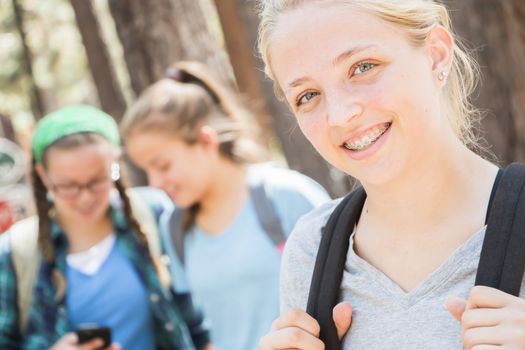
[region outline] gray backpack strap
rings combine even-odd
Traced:
[[[169,220],[169,228],[172,241],[176,253],[181,263],[184,264],[185,257],[184,254],[184,238],[185,234],[182,228],[182,222],[184,210],[180,208],[175,208],[172,213]]]
[[[253,201],[254,208],[256,212],[259,221],[263,229],[280,252],[284,249],[284,245],[286,241],[286,236],[279,217],[272,201],[268,194],[263,176],[254,176],[249,182],[250,195]]]
[[[33,297],[33,291],[41,257],[38,247],[38,217],[34,216],[20,221],[14,224],[8,232],[11,246],[12,258],[16,276],[17,284],[17,299],[19,314],[19,329],[23,334],[27,326],[29,312]]]

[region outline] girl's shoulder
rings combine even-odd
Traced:
[[[127,189],[128,195],[134,196],[137,200],[141,200],[151,208],[161,208],[164,210],[170,210],[173,208],[173,204],[165,192],[159,189],[147,186],[142,186],[138,187],[132,187]]]
[[[31,216],[18,221],[4,233],[0,235],[0,257],[4,257],[7,255],[12,254],[13,250],[16,250],[16,253],[24,256],[25,257],[29,257],[33,255],[38,251],[37,247],[38,235],[38,216]]]
[[[314,209],[300,218],[297,222],[286,244],[287,253],[293,255],[306,255],[315,257],[321,240],[322,230],[336,206],[338,205],[342,198],[338,198],[325,203]]]
[[[277,199],[283,199],[297,197],[313,202],[317,205],[328,201],[330,197],[325,189],[317,182],[313,179],[297,171],[279,166],[274,163],[262,163],[253,165],[248,168],[248,182],[252,184],[259,182],[263,182],[266,189],[270,196],[275,197],[282,197]]]
[[[302,237],[301,240],[306,235],[310,236],[314,236],[320,240],[321,234],[321,230],[325,225],[333,211],[343,198],[338,198],[329,201],[317,207],[311,211],[300,218],[297,223],[292,235],[298,235]]]

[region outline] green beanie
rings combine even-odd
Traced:
[[[90,132],[99,134],[115,145],[120,145],[120,139],[118,127],[115,121],[112,117],[98,109],[87,105],[75,105],[62,108],[42,118],[38,123],[32,139],[32,149],[33,155],[37,163],[41,163],[43,155],[47,147],[63,137],[78,133]]]

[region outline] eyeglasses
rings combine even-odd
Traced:
[[[59,184],[51,184],[51,189],[54,194],[61,197],[70,199],[75,198],[85,189],[94,194],[98,194],[102,193],[106,191],[111,187],[112,179],[108,177],[96,179],[84,184],[75,183]]]

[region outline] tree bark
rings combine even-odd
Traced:
[[[229,84],[233,84],[231,69],[227,58],[208,31],[201,8],[198,2],[194,0],[158,0],[154,1],[132,0],[109,0],[109,8],[115,23],[118,36],[123,46],[125,60],[130,76],[132,88],[136,94],[140,94],[143,89],[164,76],[165,70],[175,61],[187,59],[194,59],[205,63],[216,71],[217,75]]]
[[[37,86],[33,71],[33,57],[26,40],[26,34],[24,22],[24,12],[22,7],[17,0],[12,0],[15,22],[18,33],[20,37],[23,53],[23,62],[26,73],[29,79],[30,89],[30,103],[32,112],[35,119],[37,120],[43,117],[45,113],[45,109],[41,92],[38,86]]]
[[[265,99],[259,75],[256,69],[257,62],[255,48],[251,46],[246,30],[239,13],[238,8],[237,0],[215,0],[215,4],[224,36],[225,45],[231,62],[234,74],[240,93],[244,96],[245,102],[249,104],[256,115],[258,123],[262,132],[260,139],[263,144],[268,144],[273,134],[273,124],[266,107]]]
[[[18,140],[17,140],[15,131],[10,118],[5,115],[1,114],[0,115],[0,137],[5,138],[17,144],[18,144]]]
[[[476,106],[488,112],[482,123],[487,142],[503,165],[513,161],[525,161],[525,63],[523,59],[525,55],[524,44],[524,6],[522,1],[518,0],[511,1],[507,0],[496,1],[492,0],[456,0],[447,2],[450,7],[453,21],[460,35],[468,40],[469,45],[475,48],[477,52],[477,59],[481,66],[483,78],[473,101]]]
[[[350,177],[331,166],[320,156],[302,134],[298,127],[295,119],[286,104],[276,99],[273,88],[273,83],[265,76],[263,63],[256,52],[257,33],[259,20],[256,11],[254,0],[215,0],[219,14],[233,5],[229,2],[235,2],[241,19],[239,25],[230,27],[223,24],[223,29],[226,37],[236,32],[242,32],[246,33],[247,42],[242,43],[240,38],[236,45],[231,44],[227,46],[234,66],[234,70],[239,69],[244,74],[255,75],[264,96],[264,103],[272,121],[273,129],[279,140],[282,149],[290,168],[297,170],[313,178],[326,188],[334,196],[341,196],[348,192],[355,181]],[[248,73],[249,67],[237,68],[237,62],[249,54],[245,53],[250,51],[252,59],[251,72]],[[237,46],[246,46],[239,50]],[[235,52],[238,50],[243,52]]]
[[[196,0],[173,0],[174,8],[174,18],[177,24],[179,36],[184,50],[183,59],[187,59],[200,61],[204,63],[214,71],[219,79],[236,89],[236,84],[231,65],[228,56],[223,48],[219,46],[216,39],[210,32],[201,2]]]
[[[92,0],[70,0],[86,52],[90,69],[97,91],[101,107],[104,111],[112,116],[119,122],[126,110],[126,104],[124,96],[118,82],[111,60],[109,52],[102,36],[101,29],[92,4]]]

